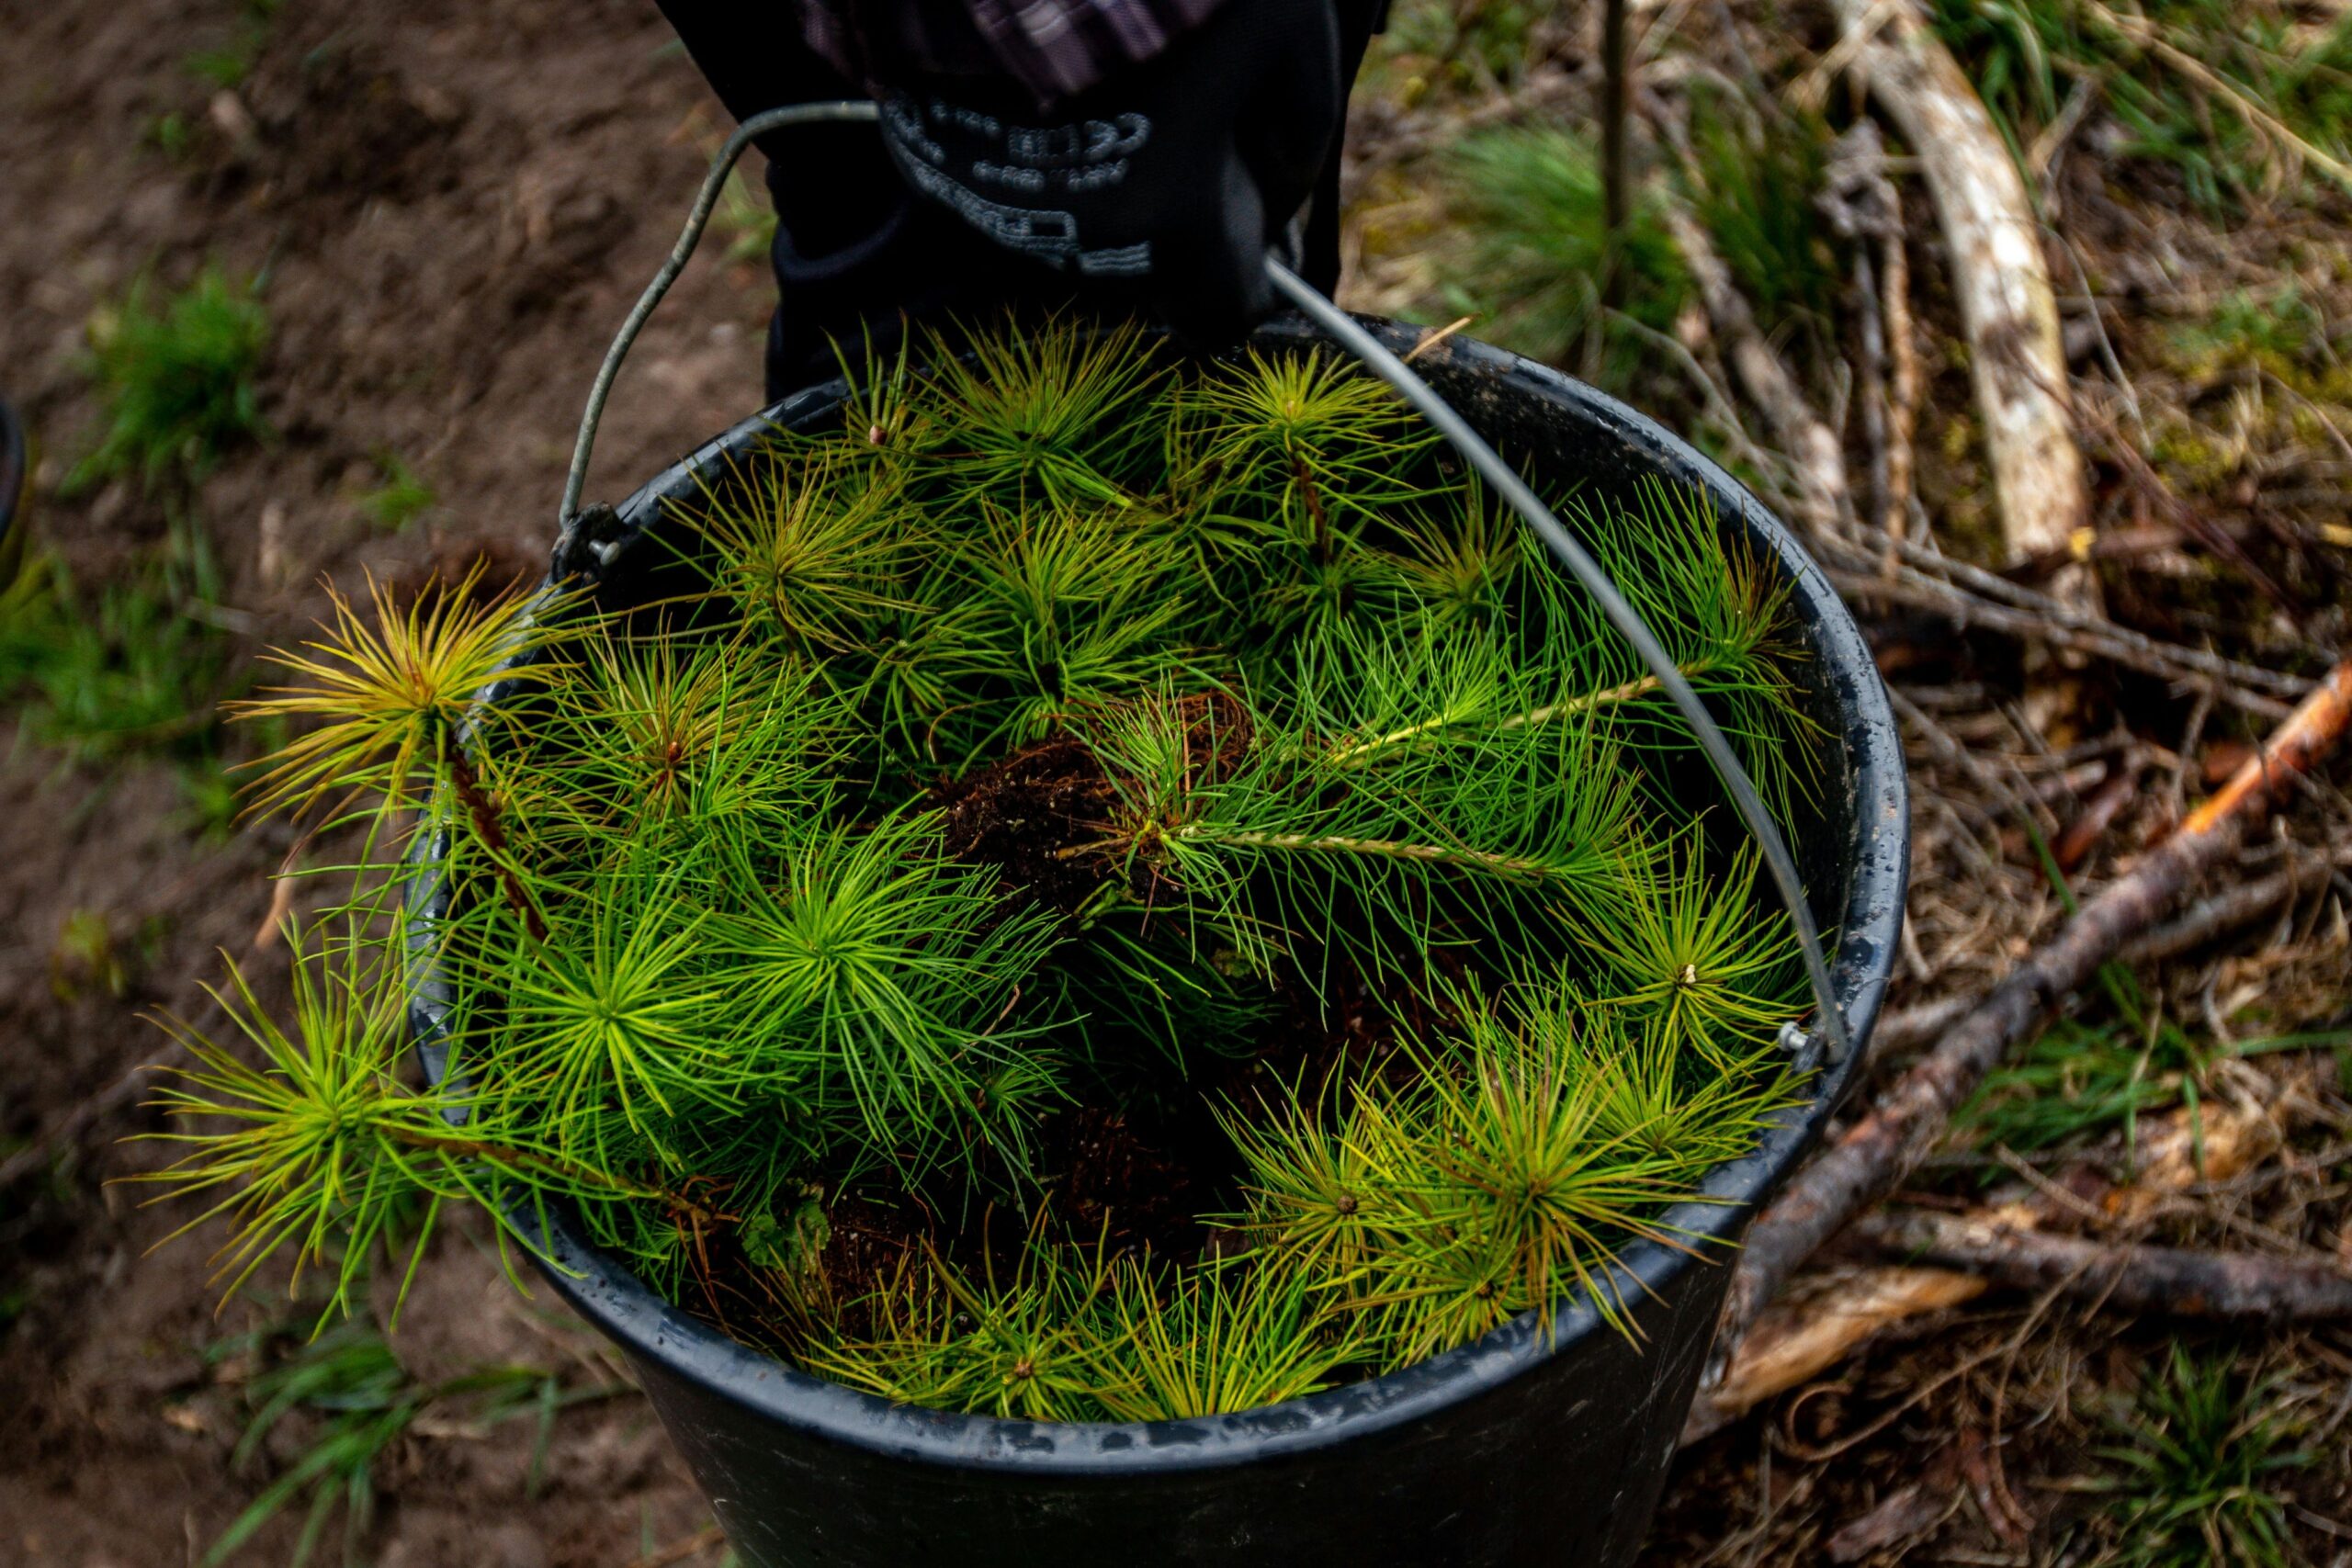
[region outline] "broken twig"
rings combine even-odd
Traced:
[[[1880,1211],[1859,1218],[1852,1228],[1857,1239],[1910,1261],[1958,1269],[2006,1286],[2032,1291],[2050,1290],[2124,1312],[2277,1324],[2335,1321],[2352,1317],[2352,1278],[2323,1263],[2143,1245],[2120,1245],[2007,1225],[1972,1216]]]
[[[1780,447],[1786,453],[1795,489],[1794,506],[1799,521],[1816,537],[1851,534],[1853,509],[1841,445],[1834,432],[1810,406],[1795,378],[1757,327],[1752,311],[1696,220],[1678,204],[1668,205],[1665,220],[1690,272],[1725,355],[1748,396],[1764,415]]]
[[[1756,1405],[1821,1375],[1883,1331],[1908,1319],[1964,1305],[1986,1292],[1992,1282],[1983,1274],[1910,1263],[1843,1270],[1807,1298],[1774,1301],[1764,1309],[1715,1380],[1703,1386],[1686,1420],[1680,1440],[1686,1445],[1709,1436]],[[2097,1211],[2104,1224],[2129,1225],[2143,1220],[2165,1198],[2199,1181],[2226,1179],[2248,1168],[2278,1145],[2288,1095],[2253,1111],[2224,1104],[2170,1112],[2143,1128],[2136,1179],[2109,1193]],[[2044,1188],[1973,1216],[1978,1223],[2029,1229],[2054,1213],[2056,1189]]]

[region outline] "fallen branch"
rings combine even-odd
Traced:
[[[2107,780],[2085,804],[2052,847],[2052,857],[2062,871],[2071,874],[2081,867],[2136,794],[2141,768],[2127,761],[2115,767]]]
[[[1908,263],[1900,197],[1887,172],[1887,160],[1875,122],[1864,118],[1840,136],[1829,160],[1820,203],[1838,235],[1855,242],[1854,279],[1862,349],[1865,423],[1871,438],[1875,525],[1895,542],[1906,537],[1913,491],[1914,439],[1921,381],[1909,303]],[[1872,242],[1876,242],[1877,265],[1871,265]]]
[[[2277,1324],[2327,1322],[2352,1317],[2352,1278],[2325,1264],[2145,1245],[2120,1245],[2003,1224],[1973,1216],[1881,1211],[1856,1220],[1853,1235],[1883,1251],[2022,1290],[2049,1291],[2131,1313]]]
[[[2199,661],[2213,658],[2193,649],[2167,650],[2164,645],[2144,646],[2135,634],[2116,635],[2081,630],[2033,612],[1986,601],[1951,584],[1899,570],[1894,578],[1883,577],[1872,571],[1828,570],[1829,581],[1847,597],[1903,605],[1943,616],[1958,626],[1984,626],[2030,643],[2039,643],[2089,656],[2190,687],[2208,689],[2234,706],[2277,722],[2288,716],[2290,705],[2225,675],[2214,674],[2173,653],[2199,654]]]
[[[2125,962],[2137,964],[2158,963],[2180,956],[2328,885],[2337,874],[2337,864],[2326,856],[2300,856],[2286,869],[2255,880],[2232,886],[2128,944],[2120,955]]]
[[[2098,612],[2072,606],[2058,598],[1907,539],[1892,540],[1895,553],[1911,567],[1975,598],[1992,600],[2026,609],[2049,621],[2095,637],[2114,640],[2154,659],[2164,659],[2281,697],[2299,698],[2309,689],[2307,681],[2177,643],[2166,642],[2123,627]]]
[[[1652,327],[1621,311],[1611,317],[1621,327],[1653,344],[1684,368],[1701,392],[1709,416],[1716,423],[1734,453],[1754,468],[1754,484],[1769,506],[1784,516],[1795,510],[1778,480],[1786,460],[1760,446],[1745,427],[1723,381],[1678,337]],[[1691,324],[1703,334],[1694,346],[1713,347],[1712,333],[1694,319]]]
[[[1867,595],[1941,615],[1960,626],[1983,624],[2023,639],[2039,640],[2185,683],[2210,684],[2243,705],[2278,719],[2310,689],[2306,681],[2194,648],[2156,639],[1972,565],[1943,556],[1916,542],[1865,530],[1856,546],[1832,540],[1824,550],[1833,582],[1853,596]],[[1878,545],[1898,558],[1889,570],[1871,551]]]
[[[1736,1360],[1725,1366],[1720,1382],[1702,1386],[1687,1416],[1679,1440],[1684,1447],[1705,1438],[1762,1402],[1813,1380],[1893,1325],[1930,1313],[1962,1306],[1985,1292],[1986,1282],[1967,1274],[1939,1268],[1865,1268],[1833,1276],[1822,1294],[1800,1303],[1778,1303],[1759,1318]]]
[[[1836,0],[1849,71],[1902,134],[1925,177],[1947,243],[2007,556],[2012,562],[2064,547],[2090,517],[2085,467],[2075,437],[2068,376],[2053,293],[2030,201],[2009,150],[1949,51],[1905,0]],[[2087,597],[2087,573],[2068,572],[2061,593],[2071,600]]]
[[[1952,1114],[2005,1054],[2170,905],[2191,882],[2234,850],[2245,826],[2263,813],[2275,792],[2331,750],[2352,718],[2352,660],[2338,665],[2288,719],[2262,751],[2184,821],[2177,832],[2080,908],[2048,945],[2020,964],[1905,1075],[1883,1101],[1796,1178],[1750,1229],[1730,1287],[1718,1339],[1718,1367],[1727,1367],[1762,1309],[1806,1258],[1915,1168],[1940,1138]]]

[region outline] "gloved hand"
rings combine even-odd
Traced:
[[[1007,82],[943,76],[910,84],[882,102],[883,141],[911,188],[954,212],[998,244],[1081,280],[1125,280],[1182,336],[1203,347],[1227,346],[1273,308],[1262,262],[1270,248],[1297,265],[1295,222],[1341,130],[1347,98],[1333,0],[1226,0],[1212,16],[1153,58],[1045,111]]]

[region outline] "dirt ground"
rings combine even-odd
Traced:
[[[27,413],[41,446],[35,525],[82,583],[110,581],[199,529],[220,572],[210,596],[233,688],[261,646],[291,638],[325,606],[321,574],[413,581],[484,558],[503,575],[541,565],[582,394],[612,330],[663,254],[723,120],[647,0],[499,0],[492,6],[245,6],[233,0],[125,0],[105,7],[0,0],[0,393]],[[185,1216],[142,1208],[134,1177],[169,1156],[125,1138],[160,1124],[119,1087],[166,1044],[141,1014],[195,1011],[225,949],[270,992],[284,986],[269,877],[293,846],[279,827],[203,831],[189,779],[217,762],[154,748],[81,761],[40,742],[17,714],[0,748],[0,1161],[28,1148],[40,1156],[0,1200],[0,1565],[132,1568],[198,1561],[319,1430],[306,1416],[240,1457],[254,1380],[287,1356],[296,1313],[256,1288],[220,1309],[201,1242],[150,1251]],[[1924,1318],[1681,1456],[1648,1562],[2078,1562],[2112,1432],[2101,1413],[2178,1338],[2274,1375],[2269,1398],[2330,1453],[2297,1472],[2294,1531],[2303,1561],[2352,1562],[2351,1337],[2189,1334],[2001,1292]],[[572,1396],[547,1427],[428,1412],[384,1455],[364,1559],[391,1568],[593,1568],[721,1562],[725,1548],[641,1397],[556,1303],[514,1293],[481,1227],[443,1232],[392,1343],[424,1384],[490,1365],[529,1366]],[[2141,682],[2108,694],[2115,727],[2051,749],[2013,718],[2016,665],[1975,657],[1939,624],[1878,625],[1883,664],[1908,691],[1919,781],[1917,919],[1894,1001],[1982,988],[2060,918],[2028,836],[1983,810],[1986,791],[2017,789],[2059,823],[2081,819],[2120,778],[2133,805],[2083,871],[2104,875],[2172,799],[2241,752],[2248,728]],[[68,497],[60,489],[99,430],[87,365],[89,324],[141,276],[175,288],[210,265],[261,282],[273,334],[255,379],[272,439],[230,451],[190,498],[122,479]],[[590,497],[612,496],[756,405],[769,283],[758,262],[706,254],[641,340],[606,417]],[[2166,1222],[2177,1243],[2250,1236],[2352,1256],[2345,1168],[2352,1134],[2332,1057],[2315,1051],[2265,1063],[2308,1101],[2283,1156]],[[2256,957],[2183,977],[2180,1008],[2253,987],[2295,1002],[2280,1029],[2341,1022],[2347,958],[2341,906],[2308,899]],[[2297,805],[2288,837],[2344,840],[2343,766]],[[397,462],[435,498],[403,527],[371,521],[368,499]],[[299,1502],[230,1561],[288,1562],[301,1529]],[[1962,1207],[1974,1167],[1923,1174],[1924,1201]],[[1407,297],[1373,276],[1356,299],[1384,305]],[[1377,108],[1375,129],[1409,142],[1415,128]],[[1964,404],[1966,377],[1950,362],[1937,372]],[[2269,843],[2248,852],[2248,875],[2277,862]]]
[[[40,531],[84,581],[99,579],[164,533],[163,509],[128,480],[62,504],[48,496],[94,435],[84,325],[143,269],[175,286],[214,260],[237,277],[261,273],[274,335],[258,382],[276,442],[232,456],[204,485],[195,508],[218,557],[239,660],[320,613],[319,574],[407,577],[482,553],[511,572],[543,562],[581,398],[612,330],[664,254],[719,124],[705,87],[650,3],[288,8],[277,16],[232,101],[188,70],[191,53],[231,46],[245,17],[234,5],[158,2],[101,6],[12,4],[2,9],[0,207],[0,383],[42,443]],[[0,1293],[19,1306],[0,1339],[0,1562],[96,1568],[194,1562],[272,1473],[266,1456],[232,1473],[228,1457],[243,1422],[233,1377],[206,1353],[268,1314],[242,1300],[216,1319],[202,1244],[147,1251],[178,1222],[109,1180],[158,1164],[157,1151],[114,1141],[151,1123],[136,1110],[108,1116],[80,1152],[0,1201]],[[205,845],[184,829],[178,765],[163,761],[85,769],[20,740],[0,767],[0,1155],[112,1085],[163,1046],[142,1010],[193,1010],[216,948],[245,954],[265,921],[285,836],[265,828]],[[615,1565],[695,1540],[709,1518],[639,1398],[578,1406],[559,1418],[537,1496],[524,1495],[531,1423],[407,1443],[385,1485],[371,1561],[388,1564]],[[702,265],[685,279],[639,346],[604,427],[596,493],[624,487],[755,406],[770,288],[758,268]],[[517,1298],[485,1247],[443,1237],[396,1342],[413,1371],[521,1361],[566,1369],[583,1386],[616,1376],[550,1303]],[[77,911],[96,911],[136,954],[121,995],[51,983],[60,934]],[[354,502],[394,451],[447,502],[394,536],[374,533]],[[300,1507],[239,1559],[285,1561]],[[176,159],[141,135],[167,114],[190,128]],[[252,956],[266,980],[282,947]]]

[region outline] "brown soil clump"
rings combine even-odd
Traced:
[[[1214,1162],[1222,1140],[1213,1126],[1205,1129],[1209,1139],[1182,1135],[1192,1129],[1150,1127],[1137,1112],[1087,1106],[1060,1118],[1053,1130],[1061,1174],[1054,1186],[1059,1209],[1076,1236],[1102,1236],[1114,1251],[1145,1247],[1161,1258],[1188,1258],[1200,1251],[1204,1233],[1196,1211],[1205,1178],[1215,1178],[1230,1156],[1204,1168],[1204,1156]]]
[[[950,854],[999,867],[1008,884],[1055,908],[1072,912],[1102,884],[1101,864],[1057,852],[1101,837],[1116,799],[1113,786],[1091,751],[1073,737],[1057,737],[1032,746],[993,764],[937,786],[933,795],[944,809],[944,838]]]

